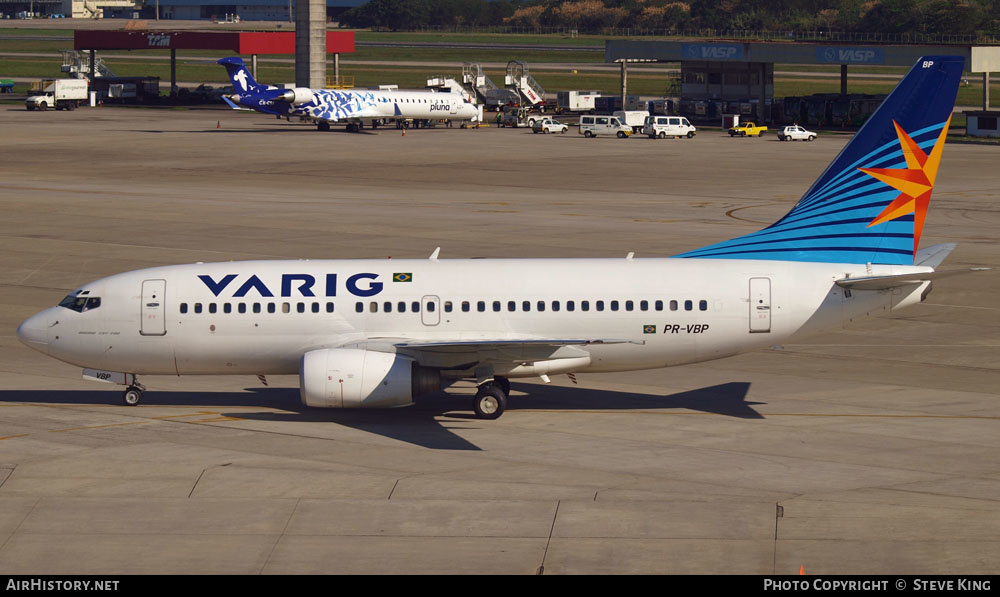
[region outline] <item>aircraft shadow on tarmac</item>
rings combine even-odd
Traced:
[[[477,446],[453,432],[464,429],[478,429],[493,422],[477,420],[472,412],[471,395],[442,392],[417,398],[414,406],[398,409],[322,409],[306,407],[300,403],[298,388],[273,388],[253,387],[244,392],[148,392],[144,401],[151,406],[186,406],[194,408],[241,407],[268,409],[246,412],[225,412],[227,416],[246,420],[307,423],[333,423],[432,449],[447,450],[481,450]],[[747,401],[750,382],[731,382],[663,396],[570,387],[515,384],[508,405],[508,413],[519,410],[570,411],[628,411],[632,410],[661,411],[683,410],[746,419],[764,419],[751,407],[765,403]],[[68,404],[72,405],[119,404],[120,393],[113,391],[15,391],[0,391],[0,403]]]

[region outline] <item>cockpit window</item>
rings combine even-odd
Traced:
[[[83,312],[95,309],[100,307],[101,301],[100,297],[93,297],[79,296],[72,294],[64,298],[59,304],[59,306],[78,312]]]

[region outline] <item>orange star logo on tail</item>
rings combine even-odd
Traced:
[[[942,154],[944,143],[950,123],[950,116],[935,143],[930,155],[926,154],[897,123],[893,121],[907,167],[904,169],[858,168],[863,172],[900,191],[900,195],[885,208],[867,227],[884,223],[912,213],[914,217],[914,240],[913,251],[915,257]]]

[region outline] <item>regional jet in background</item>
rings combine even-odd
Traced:
[[[471,404],[479,418],[498,418],[507,406],[510,379],[590,372],[626,371],[667,367],[716,359],[782,343],[797,334],[811,333],[922,302],[936,279],[963,271],[934,271],[955,245],[918,248],[964,63],[962,57],[932,56],[922,58],[787,215],[763,230],[669,258],[571,259],[439,259],[438,252],[419,260],[299,260],[202,263],[157,267],[106,277],[73,290],[62,302],[24,321],[16,332],[22,343],[55,358],[84,368],[84,377],[126,385],[124,403],[139,404],[144,389],[135,375],[299,374],[301,400],[308,406],[339,408],[404,406],[459,379],[474,380],[479,388]],[[517,280],[516,284],[469,284],[476,279]],[[248,79],[247,86],[258,98],[265,94]],[[294,109],[295,101],[283,102],[281,110]],[[376,108],[385,96],[373,95]]]
[[[242,59],[234,56],[217,61],[227,69],[235,94],[223,98],[233,109],[250,109],[283,117],[300,117],[313,120],[321,131],[330,130],[330,123],[345,122],[349,131],[357,131],[367,123],[372,127],[389,120],[409,121],[448,120],[462,122],[479,122],[482,118],[482,107],[475,104],[461,93],[431,90],[372,90],[362,89],[342,90],[299,88],[286,89],[258,84],[247,69]]]

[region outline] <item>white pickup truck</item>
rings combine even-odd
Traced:
[[[25,101],[26,109],[31,110],[46,110],[50,108],[72,110],[80,106],[87,99],[88,83],[86,79],[67,79],[54,79],[40,95],[29,96]]]

